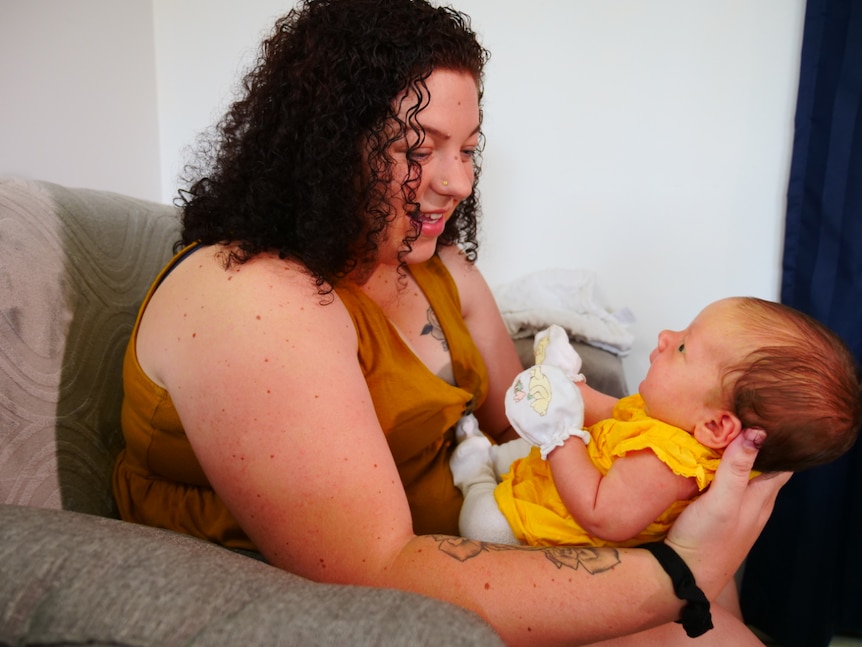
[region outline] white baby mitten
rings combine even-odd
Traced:
[[[505,410],[510,422],[518,434],[533,446],[539,447],[543,460],[555,448],[563,445],[570,436],[578,436],[587,445],[591,439],[589,433],[583,429],[584,411],[583,396],[564,370],[554,365],[539,364],[518,374],[505,397]]]
[[[555,324],[535,335],[534,342],[534,355],[536,364],[555,366],[563,371],[570,380],[576,382],[586,381],[581,371],[582,365],[582,359],[570,343],[567,332],[560,326]]]

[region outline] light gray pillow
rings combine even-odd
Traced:
[[[140,647],[264,646],[271,645],[324,646],[442,646],[501,647],[502,641],[478,616],[452,605],[414,594],[385,589],[317,584],[206,542],[172,532],[79,513],[0,504],[0,645],[132,645]]]

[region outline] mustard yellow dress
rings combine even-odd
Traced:
[[[377,305],[352,285],[336,286],[336,291],[353,318],[358,338],[358,360],[367,381],[377,413],[405,487],[413,517],[414,529],[418,534],[441,533],[457,535],[462,495],[453,483],[448,463],[454,444],[453,427],[465,412],[474,410],[483,402],[488,390],[488,372],[462,318],[460,301],[455,284],[439,257],[408,269],[432,306],[448,343],[457,387],[437,377],[416,357]],[[169,393],[146,377],[136,359],[135,344],[141,317],[155,289],[171,269],[194,248],[181,251],[158,276],[142,305],[126,352],[123,366],[124,394],[121,422],[126,444],[114,466],[113,487],[121,518],[142,524],[175,530],[234,548],[255,548],[212,488],[192,450]]]
[[[515,462],[495,490],[495,497],[516,538],[528,545],[540,546],[555,545],[617,545],[630,546],[663,538],[676,518],[691,500],[676,501],[641,533],[630,540],[620,543],[609,542],[593,536],[581,528],[566,508],[555,486],[548,462],[541,459],[538,449],[534,447],[528,456]],[[628,452],[649,449],[676,474],[695,479],[701,492],[711,483],[721,457],[720,452],[703,446],[689,432],[649,417],[646,413],[642,397],[636,394],[618,401],[611,418],[597,423],[589,428],[591,440],[587,447],[591,460],[604,476],[614,461]]]

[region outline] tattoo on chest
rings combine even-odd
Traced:
[[[619,552],[616,548],[610,547],[553,546],[547,547],[514,546],[489,543],[463,538],[447,536],[434,536],[440,551],[462,562],[472,559],[486,552],[498,552],[510,550],[531,551],[539,551],[559,569],[568,568],[575,570],[581,569],[593,575],[610,570],[621,562]]]
[[[427,322],[423,327],[421,335],[430,335],[441,343],[444,351],[448,352],[449,350],[447,341],[435,313],[432,308],[429,307],[426,312],[427,318]]]

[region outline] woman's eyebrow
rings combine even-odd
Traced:
[[[426,135],[430,135],[436,138],[447,140],[451,139],[452,135],[448,133],[442,131],[432,126],[423,126],[423,130],[425,131]],[[476,135],[480,131],[480,127],[478,124],[475,129],[470,133],[470,136]]]

